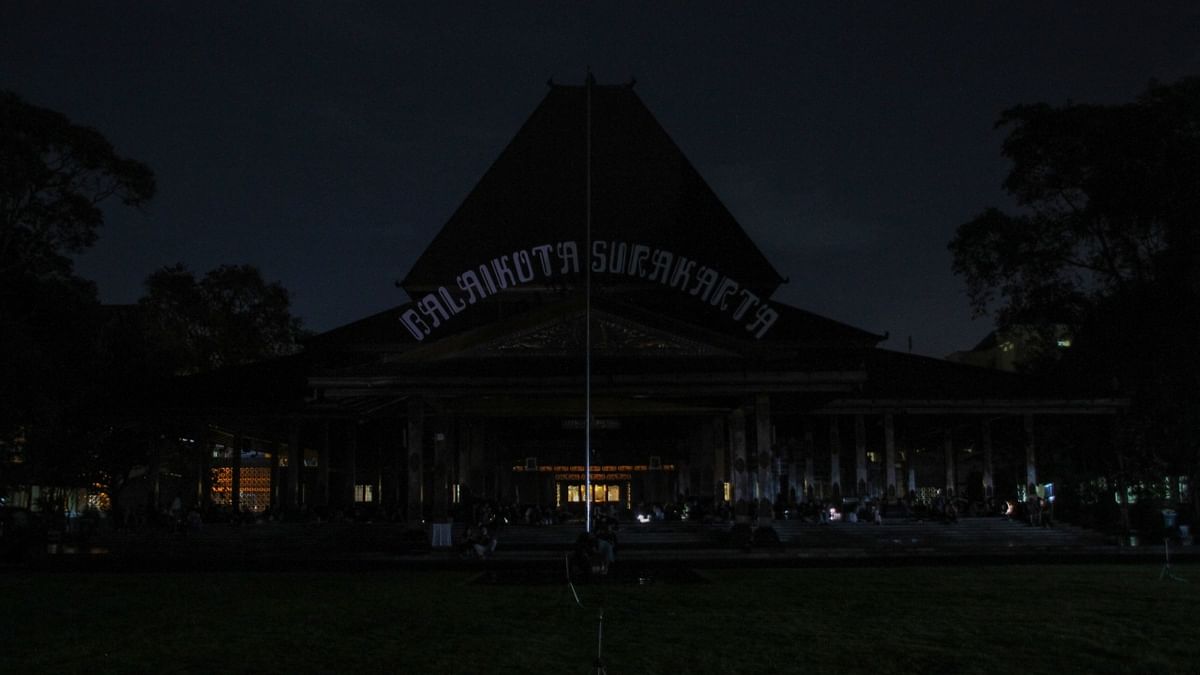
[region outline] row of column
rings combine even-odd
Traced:
[[[770,398],[764,394],[756,397],[754,407],[755,438],[753,449],[747,446],[746,409],[737,408],[727,417],[729,449],[732,463],[728,474],[723,471],[722,452],[717,452],[716,476],[728,475],[732,487],[732,499],[739,516],[747,516],[750,504],[757,504],[759,514],[771,514],[771,504],[778,496],[778,474],[774,471],[779,448],[773,441]],[[886,412],[882,414],[883,436],[883,485],[885,499],[894,500],[901,496],[897,474],[897,454],[894,413]],[[870,481],[867,445],[866,414],[854,414],[855,494]],[[839,415],[829,415],[830,487],[838,494],[842,494],[841,445],[841,426]],[[993,447],[990,420],[984,419],[980,423],[979,440],[982,451],[982,481],[986,498],[994,495]],[[1025,462],[1025,478],[1028,485],[1037,485],[1033,414],[1024,414],[1022,421]],[[945,488],[953,492],[959,484],[957,456],[952,429],[943,429],[943,446],[945,458]],[[815,484],[814,458],[815,446],[812,429],[804,430],[803,446],[804,482],[798,485],[797,494],[804,495],[806,486]],[[914,491],[916,487],[915,471],[910,468],[906,491]],[[757,479],[759,490],[756,498],[751,479]],[[791,470],[788,474],[799,479],[798,472]]]
[[[432,436],[433,481],[431,493],[427,493],[424,479],[426,434],[425,406],[422,400],[413,397],[409,403],[403,436],[392,441],[396,446],[389,451],[398,453],[396,484],[380,485],[380,493],[386,492],[388,501],[399,504],[401,481],[404,486],[406,519],[418,523],[424,515],[425,504],[429,505],[429,516],[435,521],[445,520],[449,516],[451,466],[448,447],[451,442],[452,424],[439,425]],[[294,420],[290,425],[287,442],[275,444],[272,462],[273,475],[279,482],[274,498],[277,506],[285,510],[295,510],[301,507],[302,468],[304,464],[300,420]],[[331,452],[331,424],[327,421],[318,426],[315,494],[304,498],[310,505],[329,505],[333,496],[330,492]],[[347,420],[341,447],[339,467],[343,477],[341,484],[346,493],[335,501],[354,504],[357,486],[358,424]],[[241,460],[242,436],[235,435],[232,443],[231,470],[231,506],[236,512],[241,510]],[[466,438],[471,447],[462,456],[461,461],[482,460],[480,449],[482,438]],[[471,466],[459,466],[459,472],[464,476],[470,474]],[[279,467],[281,455],[287,457],[286,467]],[[377,494],[374,499],[381,500],[384,494]]]
[[[328,506],[333,496],[330,490],[331,458],[331,424],[327,421],[319,425],[319,436],[316,440],[317,457],[314,494],[302,496],[301,489],[304,454],[301,438],[301,422],[294,419],[289,425],[286,442],[275,443],[271,455],[272,481],[279,481],[273,488],[272,502],[275,507],[290,511],[299,509],[303,501],[312,506]],[[413,513],[413,505],[420,506],[423,432],[423,412],[418,402],[411,407],[408,424],[408,459],[409,511]],[[352,422],[345,424],[340,469],[345,479],[342,486],[346,493],[339,500],[352,505],[355,501],[358,447],[358,425]],[[242,507],[241,498],[242,450],[246,439],[239,433],[234,433],[230,446],[230,470],[231,506],[234,512],[240,512]],[[201,459],[201,478],[198,488],[202,498],[211,489],[205,468],[208,461],[206,453]],[[281,460],[286,456],[286,466]],[[419,507],[414,513],[421,514]]]
[[[700,434],[698,451],[713,460],[713,476],[718,478],[716,489],[721,491],[723,479],[729,479],[736,516],[747,518],[753,504],[759,514],[771,514],[779,491],[778,462],[780,448],[773,441],[774,431],[770,397],[763,393],[754,398],[753,416],[754,448],[748,447],[747,410],[740,406],[725,417],[713,419],[712,433]],[[399,469],[406,479],[406,514],[409,521],[419,521],[428,502],[431,516],[435,521],[447,518],[450,501],[447,432],[454,425],[440,425],[438,433],[431,434],[433,467],[432,494],[425,494],[425,409],[421,399],[409,401],[404,447],[396,446],[406,461]],[[287,510],[299,509],[301,501],[301,471],[304,461],[298,420],[291,425],[286,445],[276,446],[276,458],[286,451],[287,469],[274,472],[279,478],[278,505]],[[883,437],[883,491],[889,501],[903,494],[898,485],[895,415],[885,411],[882,415]],[[854,414],[854,429],[855,493],[870,482],[866,414]],[[329,503],[330,444],[330,424],[321,425],[318,452],[315,504]],[[837,415],[830,415],[828,432],[831,488],[841,494],[842,426]],[[348,503],[354,503],[357,445],[357,424],[347,424],[342,468]],[[813,430],[809,427],[803,432],[803,483],[799,483],[798,462],[789,467],[789,474],[796,477],[797,495],[806,495],[805,487],[815,483]],[[981,419],[979,439],[983,455],[983,483],[986,497],[994,491],[992,434],[989,421]],[[1022,417],[1027,484],[1037,484],[1032,414]],[[956,453],[952,430],[944,429],[945,487],[953,490],[958,484]],[[475,452],[482,439],[472,437],[464,440],[468,450],[459,453],[458,475],[465,480],[483,459],[482,452]],[[232,498],[234,509],[240,508],[241,438],[236,436],[233,445]],[[909,470],[907,490],[916,489],[914,474]],[[399,499],[398,484],[393,489],[392,499]],[[752,486],[755,481],[759,487],[757,496]]]

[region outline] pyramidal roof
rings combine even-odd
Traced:
[[[591,211],[591,239],[612,254],[607,259],[615,265],[617,250],[633,259],[635,246],[645,247],[647,258],[661,250],[712,268],[767,299],[784,280],[740,226],[629,85],[552,86],[520,130],[422,254],[401,283],[412,298],[440,286],[454,287],[457,276],[497,257],[568,241],[575,242],[581,260],[589,260],[585,247],[589,204]]]

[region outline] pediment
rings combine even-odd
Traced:
[[[594,355],[637,358],[731,356],[735,353],[720,347],[604,312],[592,312],[591,317],[591,350]],[[569,356],[583,353],[588,339],[584,314],[579,312],[537,325],[518,330],[490,340],[462,353],[463,356]]]

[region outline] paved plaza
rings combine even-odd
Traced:
[[[1163,539],[1143,539],[1133,544],[1099,532],[1065,524],[1041,528],[995,517],[962,519],[955,523],[889,518],[881,523],[814,523],[786,520],[772,522],[779,543],[752,542],[748,548],[732,542],[732,525],[673,522],[623,524],[618,531],[617,563],[645,565],[684,565],[688,567],[947,564],[1113,561],[1141,561],[1163,559],[1166,551]],[[58,568],[201,570],[214,569],[383,569],[401,567],[458,569],[476,567],[547,567],[560,565],[582,530],[581,524],[503,526],[498,532],[496,549],[486,560],[468,559],[463,550],[464,525],[454,524],[451,546],[431,546],[428,532],[415,531],[400,523],[291,523],[263,522],[243,525],[207,524],[195,532],[175,533],[157,529],[106,532],[80,542],[67,541],[31,556],[23,566]],[[1172,559],[1196,559],[1200,551],[1175,539],[1168,542]]]

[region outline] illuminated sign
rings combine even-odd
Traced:
[[[756,294],[713,266],[704,265],[668,250],[637,243],[599,240],[591,243],[590,268],[593,273],[642,280],[675,289],[699,302],[709,305],[739,324],[757,339],[765,335],[778,318],[778,312]],[[455,278],[455,288],[443,286],[415,301],[401,313],[400,321],[417,341],[422,341],[436,329],[478,302],[501,291],[539,281],[546,282],[562,277],[578,275],[580,270],[579,247],[576,241],[560,241],[503,254],[465,270]]]
[[[603,430],[617,430],[621,428],[621,421],[617,419],[597,418],[592,418],[592,428]],[[580,430],[586,428],[583,419],[568,419],[562,421],[561,428],[565,430]]]
[[[633,475],[626,473],[599,473],[593,472],[591,475],[593,481],[602,480],[630,480]],[[556,481],[570,480],[579,481],[585,480],[585,474],[581,473],[558,473],[553,476]]]
[[[662,470],[671,471],[675,469],[674,464],[661,464],[657,466],[641,465],[592,465],[590,468],[593,479],[597,478],[597,474],[620,474],[625,477],[634,472],[641,472]],[[532,469],[523,464],[513,466],[512,471],[520,473],[554,473],[558,477],[568,475],[577,476],[581,481],[588,470],[584,465],[542,465]]]

